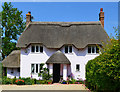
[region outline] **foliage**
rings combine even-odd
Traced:
[[[119,39],[117,40],[113,38],[111,39],[109,44],[104,45],[103,50],[99,56],[94,59],[89,61],[86,66],[86,83],[87,87],[93,90],[95,90],[100,91],[98,90],[105,91],[107,90],[112,91],[117,91],[119,90],[120,92],[119,84],[120,86],[120,55],[119,57],[120,53],[120,48]]]
[[[45,80],[36,80],[36,84],[47,84],[47,81]]]
[[[24,83],[25,85],[24,80],[18,79],[15,81],[17,85],[24,85]]]
[[[22,79],[25,81],[25,85],[30,85],[34,84],[34,79],[32,79],[30,77]]]
[[[8,78],[6,77],[8,76],[4,76],[2,80],[2,84],[12,84],[12,79]]]
[[[52,77],[51,73],[50,75],[49,73],[49,69],[45,67],[46,68],[43,68],[44,64],[43,62],[41,65],[40,63],[40,73],[38,73],[39,78],[41,75],[44,81],[45,80],[50,80]]]
[[[12,80],[12,84],[16,84],[16,81],[15,83],[16,79],[16,75]]]
[[[10,2],[8,4],[6,1],[2,7],[3,11],[2,9],[2,35],[3,33],[2,38],[2,55],[3,59],[8,55],[9,55],[12,50],[19,49],[17,48],[16,47],[16,43],[18,39],[18,38],[21,34],[25,28],[25,23],[23,21],[22,11],[20,11],[16,8],[13,8],[13,7]]]

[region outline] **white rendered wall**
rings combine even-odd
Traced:
[[[29,52],[25,53],[25,49],[21,49],[21,64],[20,62],[21,69],[20,76],[23,77],[31,77],[31,64],[35,64],[46,63],[46,62],[51,55],[57,51],[53,49],[48,49],[43,46],[43,53],[33,53],[29,50],[31,49],[29,45],[28,49],[28,51]],[[38,74],[32,74],[32,77],[35,78],[39,79]],[[47,65],[46,66],[47,68]]]
[[[72,53],[65,53],[64,50],[64,45],[61,49],[61,50],[66,56],[70,61],[71,63],[71,73],[73,74],[75,79],[82,78],[84,81],[85,79],[85,66],[89,60],[93,59],[97,56],[99,56],[99,54],[88,54],[88,51],[86,50],[88,50],[86,46],[85,48],[80,50],[81,49],[78,49],[73,46],[72,47]],[[80,64],[80,71],[76,71],[76,64]]]
[[[100,54],[88,54],[87,51],[87,47],[84,47],[86,48],[80,50],[75,48],[76,47],[72,46],[73,48],[73,49],[72,53],[64,53],[64,45],[60,50],[63,52],[70,61],[71,63],[71,67],[67,66],[67,69],[70,69],[67,71],[67,75],[71,75],[69,74],[73,73],[75,79],[79,78],[83,78],[81,79],[85,80],[85,66],[89,60],[93,59]],[[21,70],[20,76],[23,77],[31,77],[31,64],[35,64],[46,63],[46,62],[52,54],[56,52],[58,50],[56,49],[47,49],[44,45],[43,49],[43,53],[34,53],[30,52],[30,46],[28,47],[28,51],[29,52],[25,53],[25,49],[21,49],[21,62],[20,64],[21,68],[20,72]],[[80,64],[80,71],[76,71],[76,64]],[[38,74],[32,74],[33,79],[34,78],[38,78],[36,79],[40,78],[38,76]],[[63,70],[62,68],[60,73],[62,76],[63,72],[62,70]],[[52,68],[51,71],[52,73]]]
[[[11,68],[7,68],[7,77],[10,78],[14,78],[16,75],[16,78],[19,78],[20,74],[20,71],[19,73],[17,68],[13,68],[13,73],[11,73],[12,69]]]

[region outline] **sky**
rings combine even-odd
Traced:
[[[25,22],[25,18],[28,11],[31,11],[31,15],[34,17],[33,21],[52,21],[61,22],[59,21],[66,22],[80,22],[95,21],[99,21],[99,16],[100,8],[103,8],[105,16],[104,24],[104,28],[106,32],[107,32],[110,37],[112,33],[113,36],[115,36],[114,29],[113,27],[118,27],[118,2],[12,2],[13,7],[18,8],[18,10],[23,11],[22,15],[23,15]]]

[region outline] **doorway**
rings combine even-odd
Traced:
[[[60,64],[53,64],[53,83],[58,83],[60,80]]]

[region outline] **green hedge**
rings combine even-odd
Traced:
[[[101,55],[92,60],[88,61],[87,65],[86,66],[86,86],[90,89],[96,91],[112,91],[110,92],[114,91],[118,92],[118,89],[120,92],[120,55],[119,57],[120,53],[120,47],[119,40],[112,40],[111,43],[113,44],[108,45],[104,48],[103,49],[104,51],[100,54]]]

